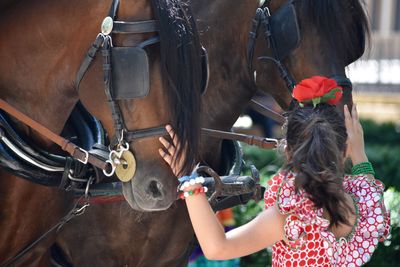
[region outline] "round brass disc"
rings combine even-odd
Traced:
[[[125,151],[124,151],[120,159],[121,163],[122,164],[117,165],[115,172],[117,177],[123,182],[127,182],[131,180],[133,177],[136,171],[136,161],[134,155],[129,150]]]

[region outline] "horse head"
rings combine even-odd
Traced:
[[[261,29],[259,33],[263,38],[256,43],[254,53],[255,57],[251,59],[256,75],[256,83],[257,87],[270,93],[284,109],[288,108],[291,97],[290,90],[282,90],[281,88],[288,87],[281,75],[288,75],[294,84],[305,78],[316,75],[331,77],[337,80],[338,84],[344,87],[344,94],[341,102],[338,106],[339,111],[343,112],[343,104],[352,104],[352,85],[345,73],[345,67],[360,58],[364,52],[366,42],[369,36],[369,29],[366,15],[361,2],[357,0],[345,1],[324,1],[302,0],[298,1],[286,0],[273,0],[264,2],[261,8],[270,16],[268,20],[270,37],[265,38],[265,28]],[[280,63],[285,67],[286,73],[279,68]]]
[[[201,88],[201,48],[195,25],[191,17],[188,7],[178,1],[144,1],[122,1],[116,13],[116,20],[130,22],[156,20],[157,32],[135,33],[120,33],[116,32],[112,34],[111,67],[116,69],[112,74],[111,95],[114,107],[109,106],[110,100],[104,92],[100,55],[95,61],[92,69],[89,69],[80,83],[79,95],[81,100],[91,113],[101,120],[110,137],[113,138],[114,144],[125,146],[129,143],[129,161],[136,161],[134,169],[123,184],[123,194],[133,209],[150,211],[167,209],[176,199],[176,191],[177,181],[166,165],[158,155],[159,143],[157,136],[164,134],[163,124],[172,124],[182,142],[187,144],[188,154],[184,171],[188,172],[194,162],[199,140],[199,112]],[[99,17],[97,27],[102,23]],[[114,27],[118,26],[114,21]],[[135,71],[139,73],[135,76]]]

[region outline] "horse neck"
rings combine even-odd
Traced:
[[[95,24],[92,20],[101,20],[102,16],[97,15],[107,13],[109,2],[99,3],[95,1],[46,1],[26,1],[22,3],[18,2],[11,6],[0,20],[5,29],[5,33],[0,36],[0,56],[3,60],[0,64],[0,84],[1,90],[0,97],[34,119],[56,132],[61,131],[71,111],[78,99],[78,94],[74,87],[75,76],[85,53],[96,36],[101,21]]]
[[[255,93],[255,89],[252,77],[248,71],[247,56],[247,39],[251,21],[255,13],[258,1],[253,1],[253,3],[225,0],[227,1],[201,1],[201,3],[193,3],[193,10],[195,14],[201,36],[201,42],[208,50],[210,65],[210,81],[208,90],[203,100],[203,125],[207,127],[212,127],[226,130],[231,128],[235,121],[245,108],[247,104]],[[213,10],[212,14],[208,10]]]

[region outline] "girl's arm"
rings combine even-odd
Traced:
[[[222,226],[211,208],[205,195],[201,194],[186,198],[186,203],[192,224],[201,247],[206,257],[213,260],[220,260],[240,257],[251,254],[272,245],[276,242],[284,238],[283,228],[285,216],[280,214],[278,210],[275,206],[263,211],[255,218],[249,222],[241,226],[230,231],[225,234]]]
[[[284,238],[284,234],[283,227],[286,216],[281,214],[275,206],[263,211],[254,219],[246,224],[226,233],[214,213],[204,193],[187,197],[186,203],[192,224],[201,247],[207,259],[220,260],[239,257],[253,253],[267,247]],[[161,136],[160,141],[165,147],[165,151],[160,149],[160,154],[169,165],[175,174],[179,173],[181,160],[175,160],[174,156],[175,150],[179,143],[171,127],[166,127],[173,141],[173,145]],[[186,188],[190,190],[194,188]]]

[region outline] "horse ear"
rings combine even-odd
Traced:
[[[366,45],[366,32],[362,23],[358,22],[355,26],[355,38],[356,36],[358,42],[354,42],[354,47],[350,53],[349,52],[348,58],[346,62],[346,66],[349,65],[359,59],[364,54]]]

